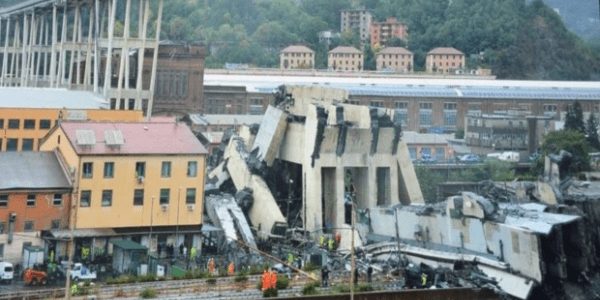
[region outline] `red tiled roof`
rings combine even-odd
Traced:
[[[299,45],[291,45],[282,50],[281,51],[281,52],[298,53],[313,53],[316,51],[314,51],[309,48],[305,46]]]
[[[459,55],[463,55],[465,54],[455,48],[449,47],[438,47],[428,52],[428,54],[440,54]]]
[[[362,52],[354,47],[344,46],[339,46],[335,48],[332,50],[328,52],[331,53],[343,53],[358,54],[362,54]]]
[[[144,122],[136,123],[89,122],[62,122],[61,127],[77,153],[78,154],[106,155],[115,154],[141,155],[170,154],[208,154],[206,150],[185,123],[148,123]],[[91,146],[82,146],[77,143],[77,130],[93,130],[95,137],[95,144]],[[121,146],[108,146],[106,142],[105,133],[106,130],[121,130],[124,142]]]
[[[380,51],[378,54],[412,54],[414,53],[410,51],[405,48],[401,47],[387,47]]]

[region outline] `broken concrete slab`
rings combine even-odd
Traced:
[[[287,113],[274,107],[269,106],[264,116],[250,152],[256,152],[256,156],[259,160],[263,160],[268,167],[272,166],[281,144],[287,127]]]

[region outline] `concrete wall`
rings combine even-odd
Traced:
[[[38,231],[32,232],[20,232],[17,234],[13,235],[13,240],[11,244],[8,243],[8,234],[0,234],[0,245],[4,245],[4,255],[0,259],[0,260],[8,262],[15,264],[22,264],[22,258],[24,243],[31,243],[32,246],[43,246],[44,242],[42,238],[40,238],[42,232]]]

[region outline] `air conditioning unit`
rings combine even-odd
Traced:
[[[195,205],[193,204],[188,204],[187,207],[189,211],[193,211],[195,209]]]
[[[137,179],[139,184],[143,184],[144,183],[144,179],[146,179],[142,176],[139,176]]]
[[[168,204],[162,204],[161,207],[163,211],[167,211],[168,207]]]

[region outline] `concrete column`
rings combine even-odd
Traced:
[[[66,59],[65,57],[66,53],[65,52],[64,45],[66,41],[67,33],[67,6],[65,5],[63,12],[63,17],[61,35],[61,41],[59,50],[60,52],[59,56],[57,76],[56,83],[56,87],[58,87],[62,84],[64,76],[65,68],[65,63]]]
[[[49,29],[48,14],[44,15],[45,31],[45,38],[44,45],[46,48],[43,55],[44,57],[44,63],[42,68],[43,72],[43,80],[45,81],[47,80],[48,72],[48,67],[49,67],[48,63],[50,55],[50,54],[47,49],[49,45],[49,33],[50,33]]]
[[[399,181],[399,173],[400,171],[398,167],[398,164],[392,161],[391,165],[390,166],[390,203],[391,205],[395,205],[399,203],[399,189],[398,185]]]
[[[77,48],[76,55],[77,53],[77,64],[76,77],[75,84],[78,85],[82,84],[81,79],[81,60],[82,54],[81,47],[83,34],[82,31],[83,30],[82,25],[83,22],[81,12],[81,7],[79,4],[76,8],[76,14],[78,15],[77,20],[77,33],[76,44],[75,44]],[[75,35],[74,38],[75,40]]]
[[[20,23],[19,20],[16,20],[14,37],[13,38],[13,49],[11,59],[11,63],[10,74],[13,76],[10,76],[10,80],[9,85],[12,84],[17,73],[15,70],[18,58],[17,48],[19,44],[20,27]]]
[[[123,45],[121,49],[121,56],[119,68],[119,72],[117,92],[116,109],[120,108],[121,101],[125,101],[125,99],[122,99],[122,91],[123,87],[124,73],[125,69],[129,69],[126,65],[128,61],[128,54],[129,50],[128,39],[130,23],[130,16],[131,0],[126,0],[126,6],[124,30],[123,39]]]
[[[162,16],[164,0],[160,0],[159,5],[159,9],[157,23],[156,36],[152,68],[151,76],[150,93],[150,97],[148,105],[147,117],[150,121],[152,109],[154,96],[156,78],[156,74],[158,54],[158,50],[160,39],[160,34],[162,22]]]
[[[313,168],[308,168],[304,170],[305,174],[305,185],[304,183],[306,193],[303,200],[305,207],[305,211],[306,217],[305,221],[307,230],[311,232],[319,230],[322,230],[323,226],[322,221],[322,216],[323,210],[321,201],[322,197],[321,183],[322,181],[320,167],[316,166]],[[314,234],[320,235],[321,231]],[[310,163],[306,165],[310,167]]]
[[[89,90],[91,85],[92,68],[91,63],[93,46],[94,47],[92,38],[93,34],[94,22],[94,10],[91,5],[88,6],[89,16],[88,36],[88,41],[86,55],[85,67],[84,76],[84,80],[83,84],[85,90]]]
[[[141,20],[140,27],[142,31],[139,37],[142,39],[142,46],[138,53],[138,68],[137,73],[136,92],[135,109],[142,109],[142,93],[144,57],[147,35],[147,28],[148,22],[150,15],[150,5],[149,0],[140,0],[140,8],[143,2],[144,9],[144,13],[143,20]]]
[[[335,206],[336,216],[335,227],[340,228],[345,224],[345,169],[343,164],[339,163],[336,174],[336,201]]]
[[[111,86],[112,70],[112,47],[114,31],[114,25],[116,12],[116,8],[119,0],[109,0],[107,9],[110,11],[110,16],[108,22],[108,48],[106,61],[104,86],[103,89],[103,93],[106,97],[108,95],[108,91]]]
[[[94,61],[93,92],[98,94],[99,86],[99,62],[98,58],[100,55],[100,51],[98,41],[101,37],[100,35],[99,11],[100,9],[99,4],[99,0],[95,0],[94,15],[95,24],[94,45]]]
[[[53,4],[52,27],[52,41],[50,57],[50,71],[49,69],[50,82],[49,86],[51,87],[55,84],[56,76],[56,65],[57,61],[56,48],[58,32],[58,27],[57,6]]]
[[[4,82],[7,74],[8,68],[7,66],[8,62],[8,46],[10,34],[10,27],[11,19],[9,16],[7,19],[6,38],[4,42],[4,51],[3,62],[0,80],[0,86],[4,86]]]
[[[80,5],[75,6],[75,15],[73,25],[73,34],[71,44],[76,46],[73,48],[79,48],[77,43],[80,29]],[[70,56],[69,65],[67,66],[68,74],[68,78],[67,87],[71,87],[73,82],[73,67],[75,60],[77,63],[77,67],[79,64],[79,51],[75,50],[70,50]],[[75,84],[78,84],[78,80],[76,80]],[[77,69],[76,72],[80,72]]]
[[[25,82],[25,77],[27,65],[28,57],[27,53],[28,55],[27,48],[28,50],[29,32],[29,23],[27,15],[27,13],[24,13],[23,30],[23,42],[21,52],[22,53],[20,71],[16,76],[20,76],[20,86],[24,86]]]

